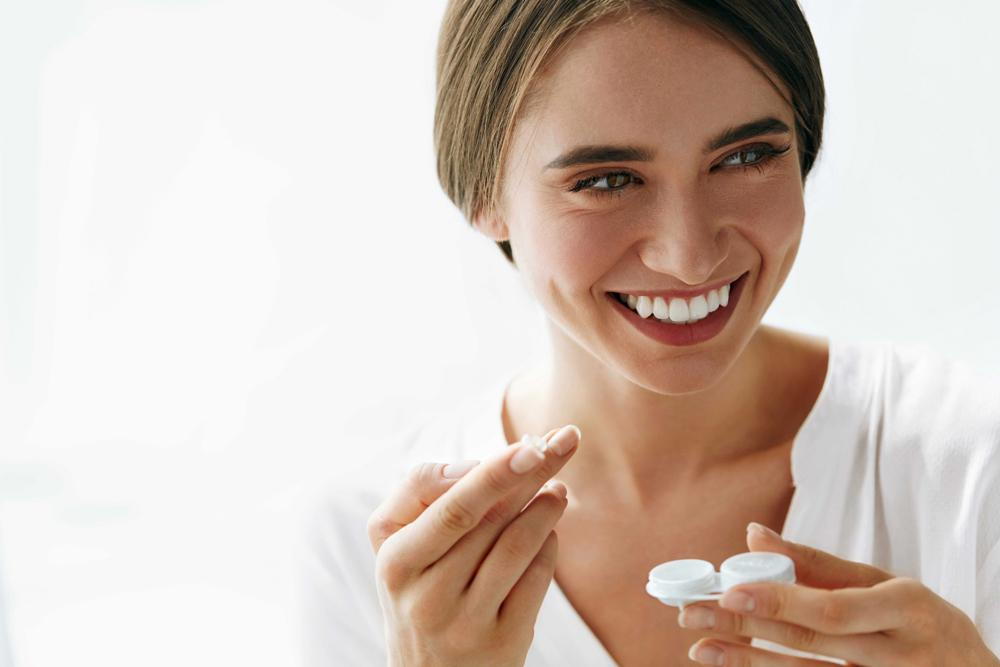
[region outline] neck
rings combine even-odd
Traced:
[[[578,498],[599,499],[616,507],[647,508],[691,485],[780,443],[781,437],[776,427],[785,421],[778,412],[788,407],[777,400],[782,374],[778,368],[769,329],[760,326],[740,353],[728,366],[720,359],[671,359],[679,373],[687,373],[694,384],[708,372],[725,367],[712,385],[667,395],[646,387],[600,362],[593,354],[569,340],[558,340],[549,364],[515,379],[511,386],[510,400],[505,402],[510,430],[507,441],[518,440],[523,432],[542,434],[566,423],[577,424],[582,434],[579,450],[558,475]],[[670,382],[683,385],[682,377],[673,377]]]

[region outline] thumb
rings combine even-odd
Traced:
[[[849,587],[868,587],[895,577],[892,574],[868,564],[846,560],[812,547],[785,540],[778,534],[759,523],[751,522],[747,527],[747,544],[751,551],[767,551],[781,553],[790,557],[795,565],[797,583],[825,589],[833,589]]]

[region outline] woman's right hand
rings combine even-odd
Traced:
[[[565,465],[576,450],[580,431],[571,425],[556,440],[556,428],[544,436],[551,448],[544,454],[527,442],[514,445],[479,464],[457,479],[444,478],[442,462],[416,465],[403,483],[369,516],[368,533],[376,558],[376,583],[384,617],[389,666],[458,665],[523,665],[534,634],[535,620],[556,568],[557,538],[553,528],[566,508],[566,486],[554,479],[540,494],[540,487]],[[533,467],[515,473],[511,461],[529,461]]]

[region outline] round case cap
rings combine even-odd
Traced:
[[[708,561],[697,559],[680,559],[659,564],[650,571],[648,587],[653,589],[663,597],[683,596],[689,594],[701,594],[710,592],[714,586],[716,573],[713,565]]]
[[[739,584],[766,581],[773,581],[795,583],[795,574],[794,563],[790,557],[780,553],[762,552],[749,552],[735,555],[725,560],[720,567],[721,586],[723,590]]]

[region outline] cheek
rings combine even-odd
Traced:
[[[532,221],[524,227],[523,233],[534,270],[568,286],[582,286],[587,289],[619,261],[627,241],[612,216],[596,214],[592,211],[570,211],[552,206],[535,208],[531,214]]]
[[[794,181],[786,179],[780,182],[774,181],[772,187],[759,187],[733,205],[729,214],[735,219],[740,220],[740,228],[750,241],[767,260],[770,255],[772,260],[783,255],[792,247],[796,247],[801,236],[804,218],[804,204],[801,190]]]

